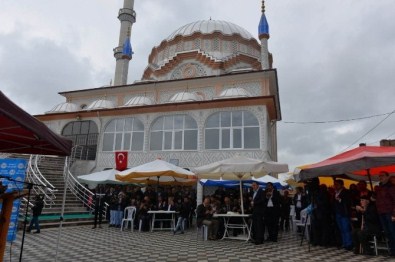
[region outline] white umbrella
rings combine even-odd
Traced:
[[[267,161],[249,158],[242,156],[236,156],[231,158],[212,163],[204,166],[198,167],[193,170],[198,176],[199,178],[208,179],[236,180],[239,180],[240,188],[240,196],[242,213],[244,213],[243,199],[242,194],[242,180],[249,180],[253,178],[253,177],[258,178],[262,177],[270,173],[281,173],[288,172],[288,165],[275,162],[271,161]]]
[[[115,175],[120,172],[121,171],[119,171],[115,169],[107,169],[109,170],[105,170],[85,175],[82,175],[77,177],[79,181],[88,184],[90,188],[93,188],[100,184],[126,184],[118,180],[116,180]]]
[[[132,168],[121,172],[118,172],[115,176],[117,180],[125,182],[139,183],[150,184],[173,185],[191,185],[196,183],[196,175],[192,172],[183,168],[177,166],[162,160],[158,159],[151,162],[138,166]]]

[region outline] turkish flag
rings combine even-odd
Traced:
[[[128,161],[128,152],[126,151],[117,151],[119,152],[115,152],[115,158],[116,168],[118,171],[122,171],[126,169],[127,169]]]

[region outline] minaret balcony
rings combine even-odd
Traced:
[[[136,12],[132,9],[127,8],[123,8],[119,10],[118,18],[121,22],[124,21],[129,21],[131,23],[135,23],[136,21]]]
[[[121,46],[117,46],[119,47],[116,47],[113,49],[114,53],[114,57],[117,59],[115,60],[122,59],[123,53],[123,47]]]

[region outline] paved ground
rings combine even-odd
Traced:
[[[265,243],[259,246],[240,241],[234,240],[202,241],[201,237],[197,238],[196,231],[191,230],[182,235],[178,234],[174,236],[169,231],[153,232],[123,232],[115,228],[109,228],[105,225],[100,229],[93,229],[89,226],[69,227],[63,228],[58,252],[57,261],[76,261],[81,262],[96,261],[110,262],[133,261],[145,262],[152,261],[196,261],[243,262],[256,261],[275,262],[286,261],[290,262],[298,261],[395,261],[383,256],[373,257],[358,255],[335,248],[328,248],[312,247],[309,253],[307,242],[300,246],[300,239],[291,232],[282,233],[278,243]],[[41,230],[41,234],[26,234],[23,253],[23,261],[32,261],[36,262],[55,261],[57,241],[56,241],[59,230],[55,228]],[[20,231],[15,242],[8,246],[3,261],[19,261],[19,257],[22,235]]]

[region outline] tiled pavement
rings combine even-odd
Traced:
[[[359,255],[355,255],[351,252],[340,250],[336,248],[330,248],[312,247],[309,253],[307,242],[300,246],[300,238],[289,232],[283,233],[277,243],[266,243],[256,246],[251,243],[234,240],[202,241],[201,237],[197,238],[196,231],[191,230],[182,235],[178,234],[174,236],[170,231],[152,232],[141,232],[121,231],[116,228],[109,228],[105,225],[100,229],[92,229],[88,226],[66,227],[62,229],[58,252],[57,261],[76,261],[81,262],[96,261],[110,262],[133,261],[145,262],[154,261],[197,261],[234,262],[241,261],[245,262],[254,261],[276,262],[285,261],[291,262],[310,261],[395,261],[382,256],[370,257]],[[55,228],[41,230],[41,234],[26,234],[22,261],[32,261],[36,262],[55,261],[56,254],[57,238],[59,230]],[[12,245],[8,244],[3,261],[19,261],[19,256],[22,232],[19,232],[17,239]]]

